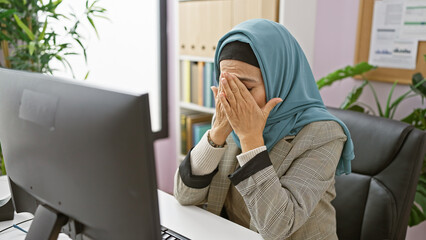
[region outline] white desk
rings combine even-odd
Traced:
[[[193,240],[233,240],[237,239],[252,240],[258,240],[262,239],[259,234],[202,209],[194,206],[181,206],[174,197],[158,189],[158,194],[160,213],[160,220],[162,225]],[[21,240],[25,239],[25,233],[15,228],[12,228],[4,232],[0,233],[0,240]],[[25,220],[33,217],[32,214],[26,213],[15,214],[14,221],[6,221],[0,222],[0,230]],[[0,176],[0,197],[6,196],[9,190],[6,178]],[[30,227],[31,221],[18,225],[27,231]],[[64,234],[60,234],[58,240],[68,240],[69,238]]]
[[[195,206],[181,206],[173,196],[159,190],[158,192],[160,213],[160,220],[162,225],[187,237],[193,240],[234,240],[238,239],[251,240],[258,240],[262,239],[259,234],[207,211]]]

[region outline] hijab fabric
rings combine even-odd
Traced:
[[[283,137],[290,135],[295,135],[306,125],[312,122],[331,120],[339,123],[347,136],[347,140],[344,146],[343,151],[336,170],[336,175],[347,174],[351,173],[351,161],[354,157],[353,145],[348,128],[342,121],[328,112],[322,100],[311,70],[303,51],[295,39],[284,26],[278,23],[264,19],[253,19],[244,22],[236,26],[219,40],[216,50],[214,60],[217,84],[219,81],[220,71],[219,59],[222,49],[231,42],[238,41],[250,44],[259,64],[265,87],[267,102],[272,98],[279,97],[284,100],[273,108],[271,111],[267,120],[263,134],[265,144],[269,152]],[[238,137],[233,130],[232,135],[237,145],[241,148],[240,142]]]

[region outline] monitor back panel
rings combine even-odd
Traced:
[[[39,74],[27,73],[0,69],[0,139],[4,153],[7,171],[10,178],[15,184],[33,196],[39,201],[83,224],[85,234],[97,239],[156,239],[159,232],[159,221],[154,158],[148,99],[148,94],[137,96],[89,87]]]

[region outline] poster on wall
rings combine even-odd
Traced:
[[[374,7],[372,28],[369,57],[369,64],[380,67],[409,69],[415,69],[416,65],[418,42],[418,38],[407,37],[401,33],[403,15],[405,4],[405,0],[388,0],[386,1],[375,1]]]

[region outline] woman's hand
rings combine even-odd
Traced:
[[[241,144],[242,152],[246,152],[253,149],[264,145],[263,136],[263,131],[270,112],[278,103],[282,102],[282,98],[272,98],[262,109],[258,106],[255,100],[242,82],[234,75],[224,72],[220,81],[220,83],[224,91],[219,94],[219,98],[228,120],[232,128],[238,136]]]
[[[222,145],[225,143],[226,139],[228,136],[232,131],[231,125],[229,123],[227,118],[226,117],[223,107],[217,95],[224,91],[223,90],[222,84],[219,84],[219,90],[216,86],[211,87],[212,90],[214,95],[216,108],[215,116],[215,120],[213,124],[212,128],[210,131],[210,137],[211,139],[215,144]],[[220,79],[221,77],[222,79],[222,73],[221,75]]]

